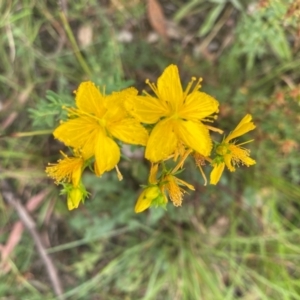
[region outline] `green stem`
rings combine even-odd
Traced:
[[[66,32],[70,42],[73,49],[73,51],[78,61],[82,68],[86,73],[87,75],[91,77],[92,73],[89,67],[83,57],[77,44],[76,40],[70,27],[69,23],[65,14],[62,10],[60,13],[59,13]]]
[[[23,132],[19,132],[11,134],[10,137],[24,137],[40,135],[47,135],[52,133],[54,131],[52,130],[39,130],[39,131]]]

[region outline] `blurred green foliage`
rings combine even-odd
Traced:
[[[43,171],[47,163],[56,161],[62,145],[48,136],[35,136],[20,138],[1,137],[0,142],[0,178],[12,180],[16,192],[30,199],[42,189],[49,189],[48,195],[40,207],[33,213],[39,232],[48,239],[48,251],[58,268],[67,299],[203,299],[207,300],[242,299],[300,299],[299,268],[300,200],[299,109],[300,100],[299,11],[292,1],[199,1],[160,1],[170,28],[176,29],[167,46],[159,39],[152,41],[149,36],[153,31],[147,19],[147,7],[143,1],[104,1],[80,0],[68,3],[66,25],[61,15],[61,9],[56,2],[27,0],[23,1],[12,0],[0,2],[0,103],[1,134],[8,134],[54,128],[64,116],[60,106],[71,104],[74,98],[72,93],[83,80],[93,80],[108,93],[134,84],[141,89],[145,88],[144,79],[154,80],[169,63],[177,63],[186,83],[191,76],[204,76],[203,90],[215,96],[221,102],[219,123],[228,133],[246,113],[251,113],[258,128],[250,135],[256,140],[251,144],[251,154],[258,163],[252,168],[241,168],[233,174],[226,173],[217,187],[203,186],[203,180],[192,161],[188,162],[186,180],[194,184],[196,191],[186,196],[182,207],[176,208],[169,204],[168,210],[154,209],[139,215],[134,214],[133,207],[140,190],[140,185],[146,183],[149,166],[140,158],[124,159],[119,167],[125,179],[119,182],[114,171],[98,179],[86,172],[84,182],[93,195],[76,211],[69,212],[55,185],[47,179]],[[0,299],[55,299],[48,276],[29,235],[24,231],[20,243],[16,246],[7,263],[11,269],[0,276]],[[1,198],[0,205],[1,245],[6,243],[18,216]],[[72,35],[66,29],[68,24]]]

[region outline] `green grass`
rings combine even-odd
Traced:
[[[8,181],[24,205],[43,189],[49,191],[41,205],[31,214],[40,233],[47,245],[47,250],[58,270],[66,299],[141,299],[204,300],[243,299],[300,300],[300,200],[299,111],[300,97],[299,74],[300,56],[297,18],[290,1],[271,1],[270,5],[249,13],[248,1],[160,1],[168,20],[176,29],[178,36],[165,45],[161,40],[151,44],[146,37],[152,30],[147,19],[146,8],[144,1],[83,1],[68,2],[68,10],[63,13],[56,2],[27,0],[21,2],[12,0],[0,2],[0,125],[0,179]],[[56,161],[63,146],[52,138],[50,134],[64,115],[60,105],[73,103],[73,92],[83,80],[92,80],[106,88],[107,93],[133,85],[143,90],[146,77],[153,81],[170,62],[177,64],[186,83],[192,75],[204,77],[203,89],[217,98],[220,103],[220,119],[216,122],[229,132],[246,113],[252,113],[257,128],[252,134],[251,155],[258,163],[250,168],[241,167],[234,173],[226,172],[218,185],[204,187],[202,178],[191,160],[187,163],[185,180],[195,185],[196,191],[186,196],[182,208],[176,208],[169,204],[167,211],[154,208],[137,216],[133,210],[141,185],[147,181],[148,165],[142,160],[123,161],[119,166],[125,179],[120,183],[113,171],[97,179],[87,171],[83,180],[91,194],[85,205],[72,212],[67,211],[64,197],[44,172],[47,163]],[[24,230],[20,241],[13,251],[7,263],[11,269],[4,274],[0,272],[0,299],[56,299],[44,265],[28,232]],[[0,245],[6,243],[14,225],[20,218],[0,195]],[[122,29],[132,34],[132,41],[128,43],[118,42],[118,35]],[[92,32],[92,39],[85,42],[79,42],[78,33],[84,29]]]

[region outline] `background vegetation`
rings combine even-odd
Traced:
[[[0,192],[0,249],[2,260],[0,266],[0,299],[106,299],[184,299],[188,300],[249,299],[300,300],[300,157],[299,153],[300,105],[300,1],[284,0],[245,1],[241,0],[179,0],[165,1],[85,0],[67,1],[9,0],[0,2]],[[204,186],[199,172],[191,162],[185,179],[195,185],[197,191],[186,197],[182,207],[176,208],[169,204],[167,211],[152,209],[143,214],[135,215],[133,209],[141,185],[147,181],[148,164],[140,158],[138,152],[127,151],[132,160],[125,160],[119,165],[125,179],[119,183],[113,171],[98,179],[87,172],[84,176],[85,185],[92,193],[88,201],[77,210],[69,212],[63,196],[59,196],[59,189],[45,176],[44,169],[49,161],[54,162],[63,146],[52,138],[51,133],[62,117],[61,104],[73,102],[72,91],[84,80],[92,80],[109,91],[126,87],[133,84],[141,89],[145,88],[144,79],[154,80],[170,62],[177,64],[186,83],[192,75],[204,77],[203,90],[215,96],[221,104],[219,124],[229,132],[247,112],[253,115],[257,129],[250,134],[255,140],[250,146],[257,164],[250,168],[241,168],[232,174],[226,172],[218,186]],[[47,253],[57,271],[54,282],[43,256],[43,249],[47,249]],[[37,244],[42,240],[42,248]]]

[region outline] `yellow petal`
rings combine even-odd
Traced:
[[[129,115],[125,109],[120,105],[120,106],[115,105],[111,105],[105,114],[103,118],[107,123],[107,124],[117,122],[123,119],[128,117]]]
[[[252,120],[252,116],[248,114],[240,121],[240,122],[234,130],[229,134],[225,140],[225,142],[229,142],[231,140],[248,132],[256,128],[256,127],[253,122],[249,122]]]
[[[216,100],[214,98],[207,94],[202,92],[195,91],[188,95],[183,105],[180,109],[179,114],[181,118],[189,120],[200,120],[218,111],[219,102]]]
[[[187,182],[176,177],[176,179],[175,179],[178,184],[184,186],[185,186],[191,190],[195,191],[193,190],[195,190],[194,186],[188,183]]]
[[[59,140],[63,142],[68,146],[81,150],[83,155],[86,160],[93,155],[95,146],[95,142],[100,126],[95,120],[85,116],[83,117],[77,118],[69,120],[63,123],[58,127],[57,127],[53,133],[54,137]]]
[[[145,156],[147,159],[153,162],[157,162],[166,158],[173,154],[177,146],[178,141],[177,137],[174,132],[174,124],[173,126],[174,120],[164,119],[158,123],[154,128],[151,133],[146,147]]]
[[[233,144],[229,144],[229,147],[230,155],[229,155],[232,163],[233,163],[234,167],[236,165],[240,165],[240,164],[248,166],[253,165],[257,162],[251,158],[250,157],[250,150],[240,147],[237,145]],[[228,163],[228,169],[229,167],[230,171],[235,171],[235,168],[231,166],[228,162],[226,164],[226,157],[225,155],[225,160],[226,166]]]
[[[150,186],[143,190],[139,197],[135,206],[135,213],[139,213],[142,212],[148,208],[149,208],[153,200],[157,198],[161,193],[160,188],[159,190],[158,186]]]
[[[128,113],[125,108],[125,104],[126,100],[137,95],[138,91],[134,88],[129,88],[118,92],[113,92],[112,94],[105,97],[105,106],[106,106],[108,110],[106,113],[104,118],[109,122],[116,122],[123,119],[124,118],[128,117]]]
[[[224,156],[224,160],[226,167],[231,171],[229,172],[234,172],[236,170],[234,166],[232,164],[232,154],[228,154]]]
[[[200,122],[178,120],[175,124],[175,131],[180,139],[187,146],[204,156],[209,156],[212,148],[212,142],[210,137],[209,132],[205,125]]]
[[[105,105],[108,109],[112,108],[116,106],[121,107],[124,109],[124,106],[126,99],[132,97],[137,96],[138,92],[139,91],[132,87],[125,89],[118,92],[113,92],[112,94],[105,97]]]
[[[82,164],[78,166],[72,173],[72,183],[74,187],[77,187],[79,184],[81,178],[82,172]]]
[[[218,183],[223,172],[224,171],[225,163],[221,163],[219,164],[215,164],[213,169],[210,175],[210,184],[216,185]]]
[[[155,184],[157,183],[157,179],[156,178],[158,170],[159,164],[152,164],[150,170],[150,172],[148,180],[150,184]]]
[[[249,114],[247,114],[239,123],[236,127],[235,130],[239,129],[241,126],[247,123],[251,122],[252,118],[253,117]]]
[[[247,157],[243,159],[244,166],[245,165],[248,167],[252,165],[256,164],[256,161],[249,157]]]
[[[183,93],[182,86],[180,80],[178,69],[176,65],[171,65],[166,68],[162,74],[158,79],[157,84],[158,95],[160,99],[166,103],[168,103],[172,107],[173,111],[178,111],[178,108],[182,105],[183,99]]]
[[[127,111],[131,115],[138,120],[143,123],[149,124],[153,124],[157,122],[160,118],[167,115],[169,111],[168,106],[163,102],[156,98],[148,96],[133,96],[135,97],[130,97],[126,100],[125,105]]]
[[[97,116],[98,117],[102,117],[106,111],[106,109],[104,105],[104,98],[98,89],[93,82],[89,81],[80,84],[79,88],[76,92],[76,104],[79,109],[87,113],[89,113]]]
[[[120,159],[120,151],[119,147],[116,142],[112,139],[108,137],[104,133],[100,131],[97,138],[95,149],[95,163],[94,165],[95,169],[95,173],[97,176],[101,176],[104,172],[109,171],[115,167],[119,161]]]
[[[82,170],[82,169],[84,162],[83,158],[79,157],[69,157],[63,153],[64,157],[65,158],[58,160],[59,161],[55,164],[49,164],[49,166],[45,170],[48,176],[54,179],[56,184],[59,184],[63,182],[68,182],[68,183],[72,182],[73,186],[77,187],[80,181]]]
[[[146,145],[148,138],[148,133],[146,129],[136,120],[131,118],[127,118],[111,124],[106,125],[108,130],[113,136],[122,141],[129,144],[142,145]]]

